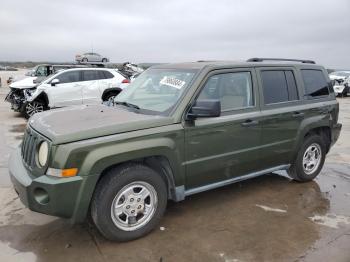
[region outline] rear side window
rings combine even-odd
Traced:
[[[77,82],[80,81],[80,71],[68,71],[70,72],[65,72],[56,77],[59,81],[60,84],[65,83]]]
[[[309,96],[310,97],[316,97],[329,95],[328,83],[327,82],[322,71],[320,70],[303,69],[301,71],[305,87],[305,95]]]
[[[110,79],[114,77],[114,76],[111,72],[103,70],[98,70],[99,79]]]
[[[98,76],[97,70],[84,70],[82,71],[83,75],[83,81],[89,81],[98,80],[99,78],[99,74]]]
[[[261,76],[263,88],[264,100],[264,104],[271,104],[298,100],[298,94],[297,87],[293,71],[289,70],[265,70],[261,72]]]

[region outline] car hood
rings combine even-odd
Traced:
[[[37,77],[28,77],[21,80],[16,81],[10,84],[10,86],[11,88],[24,89],[35,87],[37,84],[33,82]]]
[[[141,114],[128,111],[118,107],[110,107],[103,105],[82,105],[80,106],[76,106],[52,110],[36,114],[29,119],[29,125],[38,132],[50,139],[53,144],[59,144],[72,142],[109,135],[167,125],[173,123],[173,119],[169,117]]]

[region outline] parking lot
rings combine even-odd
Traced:
[[[165,216],[158,228],[149,235],[138,240],[126,243],[114,243],[104,240],[94,228],[87,223],[80,225],[70,225],[68,221],[32,212],[23,206],[11,186],[8,175],[7,162],[11,151],[20,144],[26,123],[25,119],[10,110],[10,105],[3,100],[10,89],[3,86],[0,90],[0,175],[0,261],[173,261],[350,261],[350,98],[340,98],[340,121],[343,125],[341,136],[328,155],[325,166],[321,174],[315,181],[307,183],[293,182],[282,173],[268,175],[189,197],[185,201],[178,203],[169,202]]]

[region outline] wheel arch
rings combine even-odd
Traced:
[[[46,110],[49,106],[49,100],[48,96],[45,92],[41,92],[40,94],[31,101],[30,102],[36,101],[40,101],[44,103],[46,108]]]
[[[292,159],[293,161],[297,155],[298,150],[302,144],[306,137],[314,134],[319,135],[323,138],[326,144],[326,152],[327,154],[329,150],[331,145],[331,130],[329,121],[323,121],[320,119],[318,119],[311,122],[306,123],[302,123],[301,127],[299,130],[293,152]]]
[[[116,88],[108,88],[103,91],[102,96],[102,100],[105,101],[105,99],[109,94],[114,93],[117,95],[122,91],[122,89],[118,87],[114,87]]]
[[[306,132],[304,136],[304,139],[309,136],[314,135],[318,135],[322,137],[326,142],[327,152],[327,154],[330,148],[331,142],[331,128],[328,126],[320,126],[311,129]]]
[[[159,174],[162,178],[167,186],[168,195],[168,199],[172,200],[177,201],[176,191],[176,187],[175,182],[173,170],[171,166],[167,157],[163,155],[153,155],[135,159],[132,159],[112,165],[107,167],[102,171],[96,184],[100,181],[100,179],[112,169],[125,164],[130,163],[137,163],[142,164],[150,168]]]

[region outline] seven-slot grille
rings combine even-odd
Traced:
[[[24,161],[28,168],[32,169],[36,165],[35,162],[35,158],[37,145],[39,141],[39,139],[38,135],[29,128],[27,128],[24,134],[24,136],[21,149],[22,157]]]

